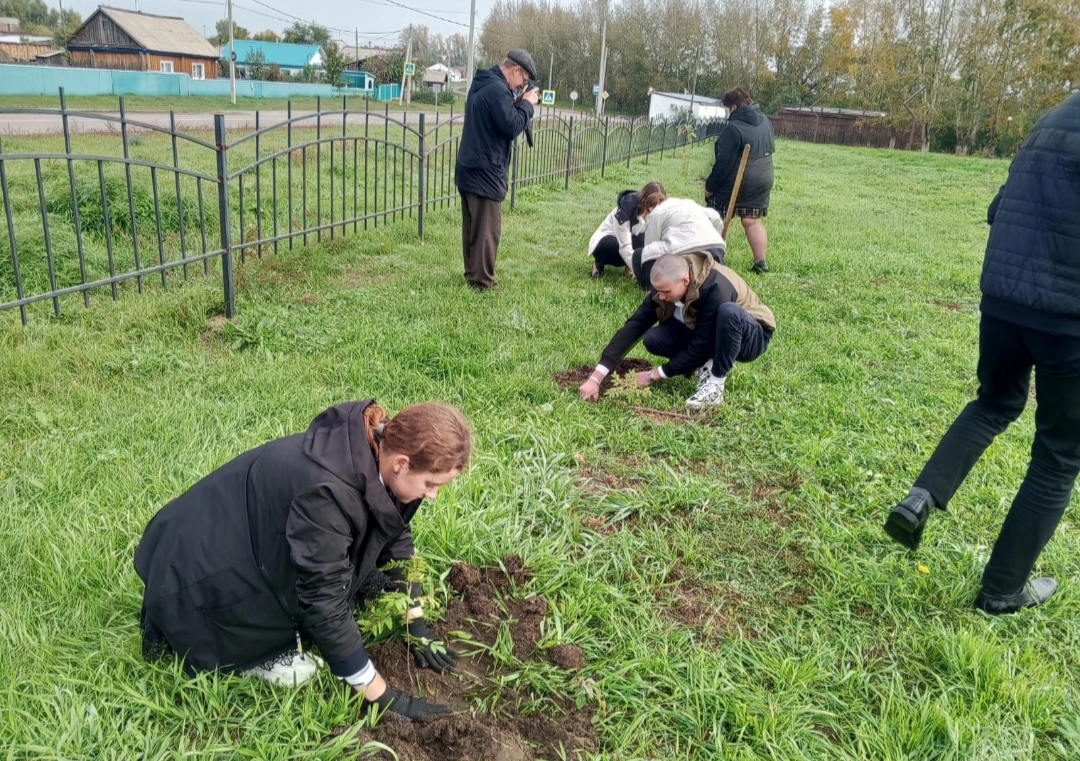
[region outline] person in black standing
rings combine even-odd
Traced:
[[[714,144],[715,162],[705,186],[706,203],[724,216],[727,210],[734,186],[744,146],[749,144],[751,149],[736,202],[735,213],[740,219],[754,258],[753,271],[761,273],[769,271],[766,261],[767,233],[763,220],[767,216],[771,192],[774,182],[773,154],[775,150],[774,133],[768,119],[744,88],[737,87],[725,92],[721,101],[729,111],[729,118]]]
[[[917,548],[933,507],[944,510],[967,475],[996,436],[1020,416],[1028,401],[1031,376],[1034,367],[1037,401],[1034,439],[1027,471],[1008,512],[984,572],[974,606],[995,615],[1042,603],[1057,589],[1054,578],[1029,578],[1037,559],[1054,532],[1070,500],[1080,465],[1080,93],[1075,93],[1037,121],[1012,162],[1007,179],[988,209],[989,234],[980,283],[982,291],[977,394],[948,429],[905,499],[893,508],[884,527],[890,537],[911,549]]]
[[[304,432],[271,441],[224,464],[160,510],[149,522],[135,553],[135,569],[146,585],[141,616],[144,658],[153,661],[173,651],[191,672],[221,670],[294,687],[312,678],[323,665],[371,703],[411,719],[428,719],[449,709],[388,687],[366,650],[351,606],[396,586],[413,600],[405,619],[410,648],[418,666],[441,671],[453,668],[454,654],[427,628],[419,602],[420,591],[393,562],[407,560],[415,554],[410,524],[425,498],[431,499],[467,466],[472,446],[471,433],[461,413],[447,404],[417,403],[390,417],[372,400],[343,403],[323,411]],[[321,658],[304,651],[304,639],[317,646]]]
[[[501,205],[507,193],[507,174],[512,143],[531,121],[539,96],[535,88],[529,89],[519,101],[515,94],[537,77],[535,63],[527,50],[511,49],[501,64],[485,71],[477,72],[467,97],[464,126],[460,141],[455,171],[455,180],[461,198],[463,251],[465,278],[472,287],[483,290],[496,286],[494,272],[501,231]]]

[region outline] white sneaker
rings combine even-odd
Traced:
[[[699,408],[721,404],[723,400],[726,377],[716,377],[710,373],[704,381],[699,384],[697,392],[686,401],[687,407]]]
[[[702,385],[709,376],[711,376],[711,372],[714,360],[710,359],[707,362],[695,371],[695,379],[699,390]]]
[[[296,687],[308,681],[316,675],[318,668],[324,664],[323,660],[317,656],[305,653],[301,653],[296,650],[289,650],[264,663],[241,672],[243,675],[259,678],[279,686]]]

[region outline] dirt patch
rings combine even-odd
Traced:
[[[582,517],[580,522],[583,527],[597,532],[603,535],[608,535],[613,533],[617,530],[616,526],[608,522],[607,517],[598,515],[587,515]]]
[[[583,651],[579,646],[570,644],[553,646],[548,653],[553,663],[560,668],[567,670],[581,670],[584,666],[584,655]]]
[[[964,311],[964,306],[958,302],[938,299],[934,299],[933,303],[950,311]]]
[[[578,709],[572,700],[543,700],[544,712],[521,713],[521,702],[512,690],[497,688],[489,678],[496,675],[493,660],[488,654],[460,658],[455,673],[441,674],[416,669],[406,647],[400,641],[372,647],[371,656],[391,686],[451,707],[453,714],[425,724],[411,722],[386,714],[375,728],[361,733],[361,741],[378,741],[394,749],[400,761],[534,761],[578,758],[577,750],[592,754],[598,749],[590,708]],[[542,596],[519,598],[514,593],[533,576],[517,554],[503,557],[501,567],[478,568],[465,563],[455,563],[448,577],[449,584],[461,597],[452,598],[443,622],[435,627],[440,632],[463,632],[474,641],[493,646],[505,621],[516,658],[543,657],[535,648],[541,634],[541,623],[548,611],[548,601]],[[583,669],[583,652],[574,644],[551,647],[550,658],[563,669]],[[475,711],[478,699],[497,706],[495,714]],[[393,756],[382,751],[366,758],[389,760]]]
[[[652,366],[646,359],[628,358],[622,360],[605,378],[601,385],[601,394],[609,389],[616,377],[622,378],[633,373],[649,370]],[[590,377],[595,367],[583,365],[554,373],[553,378],[560,387],[566,389],[576,389]]]

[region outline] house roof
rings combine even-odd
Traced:
[[[721,100],[714,98],[707,97],[699,95],[692,95],[680,93],[676,93],[653,91],[653,95],[684,101],[688,103],[692,101],[696,104],[722,106]]]
[[[317,44],[279,43],[266,42],[257,40],[235,40],[236,61],[241,64],[247,60],[252,53],[261,49],[267,65],[275,64],[281,67],[292,68],[302,68],[310,64],[313,58],[321,51],[321,47]],[[228,43],[221,48],[221,55],[228,57]]]
[[[143,49],[148,51],[204,58],[218,58],[218,51],[205,37],[187,23],[183,18],[163,16],[119,9],[101,5],[72,36],[73,39],[99,13],[106,16],[125,32]]]

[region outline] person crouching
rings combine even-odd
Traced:
[[[644,245],[643,222],[638,218],[637,209],[640,195],[638,191],[629,189],[621,192],[618,197],[616,206],[607,216],[590,238],[588,250],[594,261],[591,277],[598,278],[602,276],[606,266],[625,266],[627,276],[632,276],[632,257],[635,248],[641,249]]]
[[[638,308],[617,332],[604,350],[601,359],[588,380],[578,388],[583,400],[598,400],[601,381],[640,339],[650,353],[667,358],[667,363],[636,374],[636,385],[643,388],[658,380],[695,371],[697,389],[685,404],[694,408],[719,405],[723,400],[726,377],[736,362],[751,362],[765,352],[776,328],[775,317],[742,278],[729,268],[716,262],[710,253],[697,252],[686,254],[667,254],[656,260],[650,272],[651,290]]]

